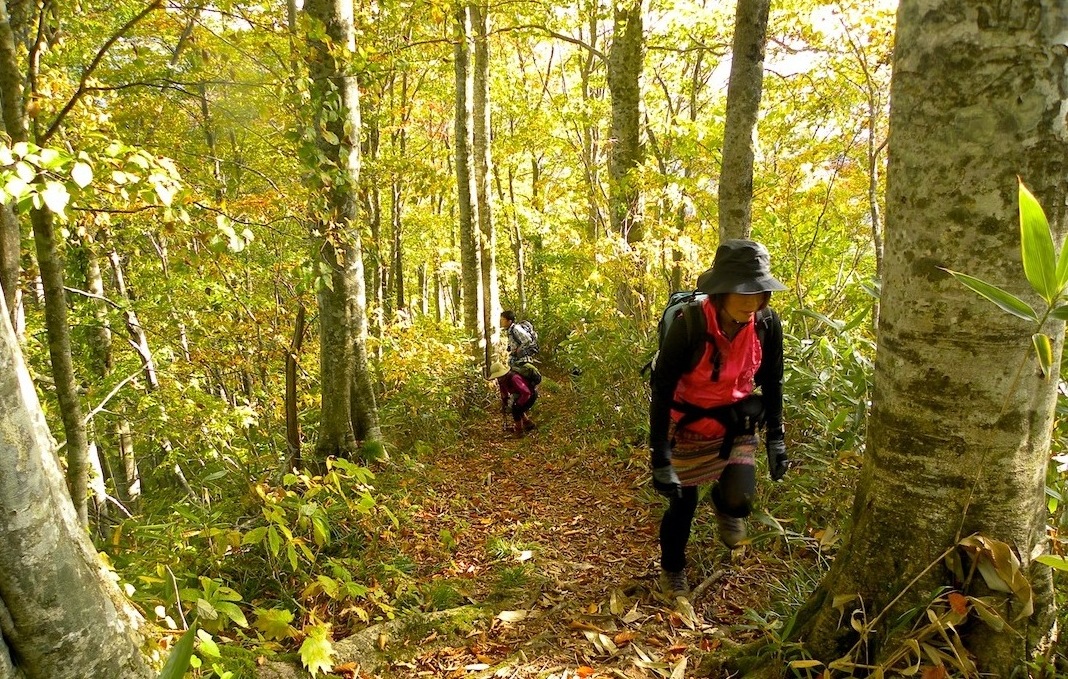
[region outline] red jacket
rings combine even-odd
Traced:
[[[712,359],[712,344],[706,343],[704,354],[694,370],[681,376],[674,393],[674,400],[706,408],[728,405],[736,402],[749,395],[754,390],[754,377],[762,361],[762,349],[755,331],[754,323],[747,323],[732,340],[728,340],[719,327],[717,314],[710,301],[706,299],[704,305],[708,333],[718,348],[718,361],[719,365],[717,378],[714,382],[711,377],[715,368]],[[702,418],[688,425],[686,429],[713,439],[725,435],[725,427],[718,421],[711,418]],[[676,423],[683,417],[682,413],[672,408],[671,417]]]

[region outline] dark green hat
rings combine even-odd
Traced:
[[[787,290],[786,286],[773,277],[770,270],[770,256],[767,250],[762,244],[749,240],[734,239],[722,242],[717,250],[712,267],[699,276],[697,286],[698,291],[709,294],[734,293],[751,294]]]

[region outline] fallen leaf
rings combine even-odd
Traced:
[[[639,636],[637,632],[628,630],[617,634],[613,639],[614,643],[621,646],[633,640]]]
[[[595,673],[597,671],[593,668],[588,666],[581,666],[577,668],[576,672],[578,676],[584,678],[589,676]]]
[[[517,622],[525,619],[528,615],[529,611],[525,610],[509,610],[505,611],[502,611],[495,617],[505,623]]]
[[[592,603],[587,606],[586,610],[587,614],[593,615],[597,613],[599,609],[599,604],[595,603]]]
[[[593,632],[600,633],[604,631],[597,626],[578,620],[572,620],[568,625],[569,629],[580,630],[586,632]]]
[[[966,615],[968,610],[968,602],[965,596],[957,592],[951,592],[948,596],[949,603],[952,610],[959,615]]]
[[[927,667],[923,672],[922,679],[945,679],[948,677],[945,667],[941,666]]]
[[[671,679],[684,679],[688,660],[686,657],[683,657],[675,667],[672,671],[671,675]]]

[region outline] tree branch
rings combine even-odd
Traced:
[[[149,14],[162,6],[162,0],[153,0],[149,5],[120,28],[118,32],[111,36],[100,48],[92,61],[83,73],[77,89],[56,117],[46,132],[38,138],[37,143],[41,146],[47,145],[48,141],[55,133],[65,118],[86,92],[88,79],[99,65],[110,48],[134,26]]]
[[[499,29],[494,33],[501,33],[513,30],[533,30],[540,31],[552,37],[578,46],[586,50],[591,54],[605,62],[607,61],[607,57],[604,53],[582,40],[571,36],[554,31],[542,26],[532,25],[516,25]]]

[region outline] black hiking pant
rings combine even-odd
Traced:
[[[521,405],[517,403],[512,405],[511,412],[513,420],[517,422],[522,419],[523,415],[531,409],[538,397],[538,393],[536,389],[532,389],[531,397],[525,404]]]
[[[659,538],[661,549],[661,566],[665,571],[676,572],[683,570],[687,563],[685,552],[690,535],[692,523],[698,502],[698,486],[682,487],[682,497],[672,497],[661,521]],[[756,465],[742,464],[729,464],[711,490],[712,500],[717,512],[736,518],[745,518],[750,514],[756,486]]]

